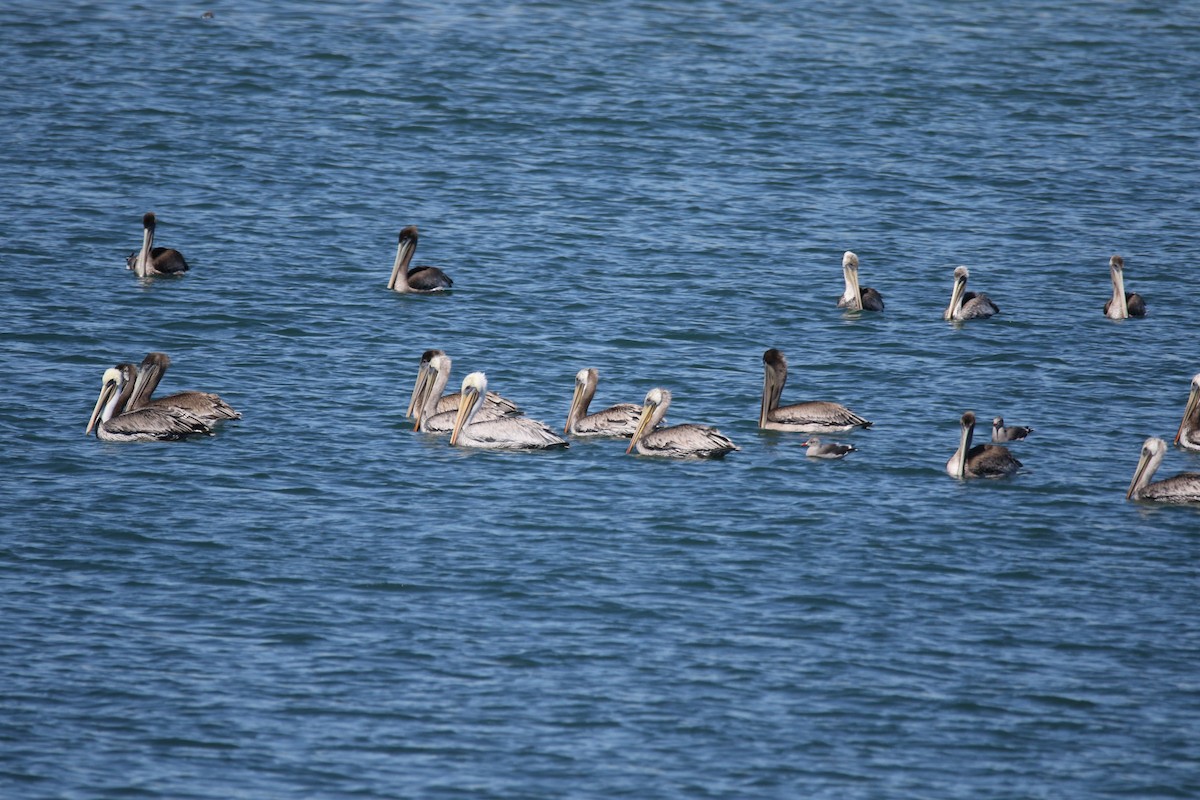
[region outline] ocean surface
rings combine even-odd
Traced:
[[[0,305],[4,399],[0,406],[0,796],[7,798],[1196,798],[1200,790],[1200,509],[1147,507],[1123,499],[1145,437],[1173,437],[1200,357],[1200,5],[1189,2],[529,2],[7,3],[0,7]],[[578,369],[600,370],[595,409],[670,388],[670,421],[715,425],[742,448],[722,461],[689,463],[625,456],[623,441],[577,441],[555,454],[473,453],[412,431],[404,412],[422,351],[441,347],[454,359],[453,386],[474,369],[534,417],[561,429]],[[208,438],[177,443],[107,444],[82,434],[106,368],[155,350],[174,359],[160,391],[214,390],[245,415]],[[801,435],[757,430],[764,349],[785,351],[793,368],[783,401],[837,400],[875,423],[836,438],[859,448],[842,462],[806,459]],[[1012,448],[1025,467],[1011,480],[957,482],[944,473],[965,410],[993,416],[1037,430]],[[443,296],[402,296],[385,289],[400,227],[421,227],[416,262],[441,265],[456,282]],[[193,268],[184,278],[140,281],[124,267],[148,210],[158,214],[157,245],[181,249]],[[994,319],[954,325],[941,320],[957,264],[1002,308]],[[1102,315],[1114,252],[1150,308],[1147,318],[1114,323]],[[838,310],[843,250],[887,300],[882,315]],[[1200,470],[1200,456],[1171,448],[1161,474]]]

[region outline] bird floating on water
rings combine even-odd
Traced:
[[[954,455],[946,462],[946,472],[952,476],[959,479],[980,477],[991,478],[1006,477],[1016,472],[1023,465],[1004,447],[991,444],[983,444],[971,446],[976,420],[975,414],[967,410],[960,419],[960,444]]]
[[[1151,483],[1152,478],[1161,464],[1167,449],[1165,441],[1159,438],[1152,437],[1146,439],[1142,447],[1139,460],[1126,494],[1127,499],[1135,501],[1148,501],[1166,503],[1181,503],[1200,502],[1200,473],[1184,473]]]
[[[440,268],[430,266],[408,267],[414,256],[418,240],[418,226],[411,225],[404,228],[399,232],[397,251],[392,271],[387,285],[388,289],[403,293],[432,293],[446,290],[452,288],[453,282]]]
[[[966,266],[958,266],[954,272],[954,282],[950,302],[943,314],[943,319],[949,321],[958,321],[987,318],[999,313],[999,307],[985,294],[965,291],[969,275],[969,271]]]
[[[461,392],[445,397],[442,393],[449,379],[451,368],[451,360],[443,351],[425,351],[429,361],[423,359],[422,365],[409,407],[411,416],[416,416],[415,429],[425,433],[443,434],[452,432],[456,421],[457,409],[461,399]],[[478,422],[512,416],[519,416],[520,412],[513,403],[489,391],[485,400],[475,414],[474,421]],[[450,409],[438,412],[437,408],[445,405],[448,398],[453,400],[455,405]]]
[[[851,310],[884,311],[884,304],[882,296],[877,290],[870,287],[860,287],[858,275],[859,260],[855,253],[848,251],[843,254],[842,265],[845,287],[844,293],[837,302],[837,306]]]
[[[483,372],[472,372],[464,378],[460,394],[460,404],[452,430],[450,444],[484,449],[537,450],[568,447],[568,442],[555,434],[546,424],[524,417],[503,417],[489,420],[473,421],[487,394],[487,379]]]
[[[807,447],[806,456],[810,458],[833,459],[839,459],[845,457],[848,453],[856,451],[855,446],[836,443],[822,443],[818,437],[811,437],[802,444]]]
[[[740,449],[727,437],[714,428],[695,424],[683,424],[657,428],[667,413],[671,400],[671,393],[663,388],[654,388],[647,393],[636,429],[626,450],[627,455],[635,449],[641,455],[677,458],[720,458],[732,451]]]
[[[212,433],[210,427],[198,417],[180,409],[168,407],[159,408],[149,407],[126,412],[125,405],[133,391],[134,368],[129,364],[122,364],[104,371],[101,390],[85,431],[85,436],[95,430],[97,438],[103,441],[116,442],[178,440],[192,435]]]
[[[1174,438],[1175,445],[1191,451],[1200,451],[1200,372],[1192,378],[1188,399],[1180,425]]]
[[[171,362],[168,356],[161,352],[151,352],[146,356],[138,369],[132,393],[126,406],[128,411],[135,411],[144,408],[181,409],[199,418],[209,425],[231,419],[240,419],[242,415],[215,393],[196,391],[184,391],[160,398],[150,399]]]
[[[998,416],[993,418],[991,440],[994,443],[1000,443],[1012,441],[1020,441],[1026,439],[1029,434],[1034,432],[1035,428],[1023,426],[1004,426],[1004,419]]]
[[[1145,301],[1139,293],[1126,293],[1124,289],[1123,270],[1124,266],[1123,257],[1114,254],[1110,258],[1109,262],[1112,287],[1112,297],[1104,304],[1104,312],[1106,317],[1116,320],[1125,319],[1131,316],[1136,317],[1144,317],[1147,312]]]
[[[143,243],[141,249],[127,256],[127,268],[132,269],[139,278],[170,275],[180,275],[190,268],[180,251],[171,248],[153,247],[156,224],[155,213],[147,212],[143,217]]]
[[[868,428],[872,423],[837,403],[826,401],[810,401],[779,407],[781,395],[787,379],[787,359],[780,350],[772,348],[764,352],[762,359],[764,367],[764,381],[759,423],[759,427],[763,429],[812,433],[829,433],[846,431],[856,427]]]
[[[596,391],[598,383],[598,372],[593,367],[579,370],[575,377],[575,387],[563,432],[578,437],[632,437],[636,431],[642,406],[631,403],[620,403],[593,414],[588,414],[588,409]]]

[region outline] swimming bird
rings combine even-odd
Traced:
[[[1016,472],[1023,465],[1004,447],[991,444],[982,444],[971,447],[976,420],[975,413],[968,411],[962,415],[960,422],[961,429],[959,446],[955,453],[946,463],[946,472],[952,476],[959,479],[980,477],[991,478],[1006,477]]]
[[[860,287],[858,276],[859,259],[854,252],[846,251],[843,256],[842,264],[845,287],[844,293],[837,302],[837,306],[853,310],[884,311],[884,303],[881,294],[876,290],[870,287]]]
[[[134,270],[136,275],[141,278],[152,276],[171,275],[179,275],[188,270],[189,266],[183,256],[178,250],[160,247],[153,247],[153,243],[156,225],[155,213],[147,212],[143,217],[143,243],[140,250],[130,254],[127,258],[127,268]]]
[[[993,423],[991,439],[992,443],[999,443],[1011,441],[1018,441],[1026,439],[1035,429],[1023,426],[1004,426],[1004,419],[998,416],[993,418]]]
[[[1112,297],[1104,304],[1104,312],[1107,318],[1118,320],[1130,317],[1145,317],[1147,310],[1144,300],[1139,293],[1125,293],[1124,288],[1123,273],[1124,263],[1122,257],[1114,254],[1109,261],[1112,286]]]
[[[1174,440],[1175,445],[1191,451],[1200,451],[1200,372],[1192,378],[1188,400],[1183,417]]]
[[[441,394],[449,378],[451,367],[450,359],[441,351],[426,351],[432,353],[428,363],[423,362],[424,371],[419,374],[410,407],[416,417],[414,429],[426,433],[451,433],[456,422],[457,408],[440,412],[435,409],[447,399]],[[486,399],[473,418],[477,422],[520,414],[498,403]],[[461,393],[455,393],[452,397],[459,399]]]
[[[671,400],[671,393],[663,388],[654,388],[647,393],[636,429],[625,453],[630,453],[636,448],[641,455],[677,458],[721,458],[732,451],[740,449],[727,437],[714,428],[695,424],[684,424],[665,427],[657,427],[667,413]]]
[[[868,428],[872,423],[859,416],[840,404],[827,401],[811,401],[780,407],[779,401],[787,379],[787,359],[780,350],[772,348],[765,351],[762,357],[764,368],[764,382],[759,427],[765,429],[814,433],[829,433],[846,431],[856,427]]]
[[[450,444],[484,449],[537,450],[568,447],[568,443],[553,432],[546,424],[524,417],[503,417],[490,420],[474,421],[487,393],[487,379],[483,372],[472,372],[464,378],[460,393],[461,400],[451,435]]]
[[[1141,450],[1139,461],[1126,494],[1127,499],[1137,501],[1150,501],[1166,503],[1177,503],[1200,502],[1200,473],[1184,473],[1151,483],[1153,476],[1161,464],[1166,451],[1166,442],[1159,438],[1152,437],[1145,440]]]
[[[387,288],[402,293],[432,293],[452,288],[453,282],[440,268],[429,266],[420,266],[409,268],[416,249],[418,238],[418,227],[410,224],[399,232],[397,252]]]
[[[964,291],[970,274],[966,266],[958,266],[954,272],[954,283],[950,302],[943,314],[943,319],[957,321],[988,318],[1000,312],[998,306],[985,294]]]
[[[412,418],[424,409],[425,395],[431,394],[434,402],[432,414],[455,413],[460,405],[460,392],[445,395],[441,394],[447,384],[452,363],[450,357],[441,349],[430,349],[423,352],[419,365],[418,373],[406,412],[406,418]],[[523,413],[516,403],[494,392],[488,391],[486,397],[485,405],[498,416],[516,416]],[[431,366],[433,359],[440,356],[439,367],[445,374],[445,380],[436,380],[435,370]]]
[[[580,437],[631,437],[637,429],[641,406],[631,403],[621,403],[589,415],[588,408],[598,386],[598,372],[593,367],[579,370],[575,377],[575,387],[563,432]]]
[[[807,448],[806,456],[810,458],[839,459],[851,452],[857,451],[855,447],[838,443],[823,444],[817,437],[812,437],[801,444]]]
[[[209,425],[226,420],[239,419],[243,416],[215,393],[196,391],[184,391],[160,398],[150,398],[171,363],[166,353],[152,352],[146,355],[137,372],[132,394],[127,405],[127,410],[132,411],[144,408],[173,408],[185,410],[199,418]]]
[[[97,439],[114,442],[178,440],[191,435],[211,433],[211,429],[200,419],[182,410],[162,408],[146,408],[126,412],[124,406],[132,392],[133,366],[126,363],[104,371],[101,390],[85,431],[85,436],[95,430]]]

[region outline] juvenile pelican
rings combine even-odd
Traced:
[[[416,416],[416,423],[414,429],[427,433],[450,433],[453,429],[456,418],[456,409],[439,412],[436,409],[446,398],[441,395],[449,378],[451,366],[450,359],[440,351],[434,351],[428,362],[423,364],[424,370],[418,377],[418,382],[413,392],[413,399],[410,405]],[[495,419],[513,415],[504,407],[488,400],[481,405],[474,418],[476,422]],[[453,398],[459,398],[461,393],[454,393]]]
[[[131,392],[132,365],[123,364],[106,370],[103,376],[101,390],[85,431],[85,436],[95,429],[98,440],[115,442],[177,440],[193,434],[211,433],[210,428],[200,419],[183,411],[170,409],[148,408],[132,411],[123,411]]]
[[[811,401],[780,407],[779,401],[787,379],[787,362],[783,352],[773,348],[763,353],[764,377],[763,395],[760,412],[759,427],[765,429],[814,433],[829,433],[846,431],[856,427],[868,427],[872,424],[840,404],[826,401]]]
[[[127,268],[132,269],[139,278],[164,275],[179,275],[188,270],[188,265],[180,252],[174,249],[152,246],[155,232],[156,220],[154,213],[148,211],[143,218],[143,243],[140,251],[136,251],[127,257]]]
[[[216,394],[197,391],[184,391],[160,398],[150,399],[170,364],[170,358],[163,352],[150,352],[144,359],[138,371],[132,394],[127,405],[127,410],[132,411],[144,408],[168,408],[181,409],[194,415],[209,425],[229,419],[240,419],[242,415]]]
[[[1174,440],[1175,445],[1191,451],[1200,451],[1200,373],[1193,377],[1188,398],[1183,417]]]
[[[418,239],[418,226],[411,225],[402,229],[399,234],[397,251],[391,275],[386,288],[402,293],[433,293],[451,288],[453,282],[440,268],[429,266],[419,266],[408,269],[415,252]]]
[[[452,362],[446,353],[439,349],[430,349],[423,353],[420,361],[418,373],[406,412],[406,417],[412,418],[424,409],[426,389],[430,389],[434,403],[432,414],[455,413],[460,406],[460,393],[456,392],[448,395],[441,395],[448,381]],[[515,403],[490,390],[486,396],[486,406],[490,408],[493,416],[515,416],[523,413]],[[439,367],[445,371],[445,379],[438,381],[431,364],[434,358],[441,356]]]
[[[857,450],[851,445],[847,445],[836,443],[824,444],[816,437],[812,437],[804,442],[803,446],[807,447],[806,456],[810,458],[835,459],[843,458],[847,454]]]
[[[579,370],[575,377],[575,386],[571,403],[563,432],[580,437],[631,437],[636,430],[641,407],[631,403],[621,403],[593,414],[588,414],[588,408],[598,386],[598,371],[593,368]]]
[[[1147,311],[1144,299],[1138,293],[1126,293],[1124,289],[1123,272],[1124,263],[1122,257],[1114,254],[1109,261],[1112,286],[1112,297],[1104,304],[1104,312],[1107,318],[1118,320],[1130,317],[1144,317]]]
[[[665,416],[671,401],[671,392],[662,388],[653,388],[646,396],[637,426],[626,452],[630,452],[636,448],[641,455],[677,458],[720,458],[732,451],[741,449],[714,428],[693,424],[685,424],[656,428]]]
[[[523,417],[505,417],[477,422],[473,420],[483,403],[487,390],[486,375],[481,372],[473,372],[464,378],[460,394],[461,400],[451,435],[450,444],[486,449],[535,450],[568,447],[568,443],[556,435],[546,424]]]
[[[1200,502],[1200,473],[1184,473],[1152,483],[1150,481],[1162,462],[1166,451],[1166,443],[1161,439],[1152,437],[1145,440],[1141,450],[1140,458],[1125,498],[1136,501],[1150,501],[1168,503],[1177,503]]]
[[[1003,417],[998,416],[993,418],[993,422],[991,440],[994,443],[999,443],[1011,441],[1018,441],[1026,439],[1035,429],[1023,426],[1011,426],[1005,427]]]
[[[961,479],[979,477],[993,478],[1006,477],[1016,472],[1023,465],[1010,452],[1007,448],[991,444],[982,444],[971,447],[976,418],[973,412],[967,411],[961,417],[960,443],[956,453],[946,462],[946,471],[953,477]]]
[[[943,314],[943,319],[956,321],[987,318],[999,313],[999,307],[985,294],[964,291],[970,274],[966,266],[958,266],[954,272],[954,283],[950,302]]]
[[[884,311],[884,303],[881,294],[876,290],[870,287],[860,287],[858,275],[859,260],[855,253],[848,251],[843,254],[842,265],[845,287],[844,293],[837,302],[837,306],[853,310]]]

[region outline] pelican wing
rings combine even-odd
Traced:
[[[452,432],[457,414],[456,409],[444,412],[440,412],[421,420],[419,427],[422,432],[438,434],[447,434]],[[484,404],[479,408],[474,417],[475,423],[500,419],[510,416],[494,405]]]
[[[872,423],[854,413],[841,404],[825,401],[811,401],[775,408],[769,415],[769,420],[776,423],[810,429],[813,432],[842,431],[856,426],[869,427]]]
[[[630,438],[636,430],[642,408],[632,403],[621,403],[579,419],[574,425],[571,431],[576,436],[614,436]]]
[[[657,429],[645,435],[637,443],[638,451],[646,455],[654,455],[678,458],[719,458],[739,448],[727,437],[714,428],[695,424],[684,424]]]
[[[522,410],[512,401],[488,390],[483,408],[490,408],[502,416],[515,416],[523,414]],[[460,404],[461,392],[455,392],[450,394],[442,395],[437,402],[434,409],[435,414],[450,412],[456,412]]]
[[[958,318],[963,320],[987,318],[1000,312],[998,307],[985,293],[966,292]]]
[[[163,409],[146,407],[142,409],[121,414],[102,424],[107,433],[128,437],[139,436],[151,439],[172,440],[195,434],[210,433],[211,429],[200,419],[188,413],[173,413]]]
[[[425,292],[448,289],[452,287],[453,283],[452,279],[439,268],[430,266],[417,266],[409,270],[407,274],[408,283],[413,290]]]
[[[568,446],[567,442],[557,435],[544,423],[523,417],[501,417],[497,419],[474,422],[464,427],[461,441],[469,446],[492,449],[514,449],[518,450],[543,449]]]
[[[146,406],[150,408],[175,408],[184,410],[198,417],[206,422],[213,422],[230,419],[240,419],[242,415],[216,394],[197,391],[186,391],[151,400]]]
[[[1000,446],[988,444],[982,444],[971,448],[967,456],[966,471],[976,477],[1005,477],[1011,475],[1021,468],[1022,463],[1014,457],[1008,449]]]
[[[1184,473],[1148,484],[1137,493],[1138,500],[1172,503],[1181,503],[1200,502],[1200,473]]]

